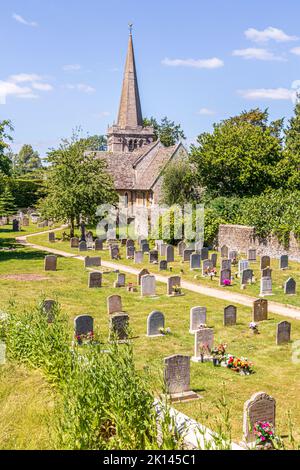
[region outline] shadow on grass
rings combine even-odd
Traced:
[[[13,248],[17,248],[16,251],[0,251],[0,261],[21,260],[37,260],[44,259],[46,255],[46,253],[39,251],[24,251],[20,249],[20,245],[14,245],[16,246],[9,245]],[[4,248],[2,247],[0,243],[0,248]]]

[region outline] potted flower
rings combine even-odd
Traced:
[[[253,365],[247,358],[243,358],[243,357],[239,358],[235,356],[231,355],[228,355],[226,361],[227,368],[229,368],[234,371],[239,373],[242,375],[250,375],[253,371],[252,367]]]
[[[254,334],[259,334],[258,327],[258,326],[255,322],[250,322],[249,327],[249,328],[252,332]]]
[[[159,330],[160,334],[165,335],[171,334],[171,330],[168,326],[168,328],[160,328]]]
[[[213,358],[213,365],[216,366],[220,364],[224,359],[226,351],[227,345],[222,343],[221,343],[211,351]]]
[[[271,423],[264,421],[259,421],[255,423],[254,428],[254,434],[256,437],[256,448],[262,450],[270,450],[274,449],[274,442],[279,438],[276,438],[273,425]]]
[[[94,333],[95,332],[91,331],[86,334],[79,334],[75,336],[75,337],[77,341],[78,345],[89,344],[93,342],[94,338]]]

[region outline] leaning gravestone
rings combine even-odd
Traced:
[[[290,277],[284,284],[284,293],[288,295],[295,295],[296,293],[296,281],[292,278]]]
[[[127,276],[123,273],[118,273],[117,275],[117,279],[114,284],[114,287],[118,288],[125,287],[126,277]]]
[[[159,270],[161,271],[168,270],[168,264],[166,260],[161,260],[159,263]]]
[[[190,258],[190,270],[199,269],[201,268],[201,254],[197,253],[193,253]]]
[[[95,251],[102,251],[103,249],[103,240],[98,238],[96,238],[94,243],[94,247]]]
[[[200,356],[204,354],[204,350],[207,354],[208,353],[212,350],[214,342],[214,332],[212,328],[200,328],[195,332],[194,355],[192,358],[193,363],[194,362],[200,362],[202,357]]]
[[[128,337],[129,315],[125,313],[117,313],[110,316],[110,340],[112,340],[114,336],[118,341],[125,341],[129,338]]]
[[[142,251],[135,251],[134,256],[134,262],[135,264],[139,264],[143,262],[143,259],[144,255]]]
[[[48,237],[48,241],[51,242],[55,242],[55,233],[53,232],[49,232]]]
[[[259,299],[253,302],[253,313],[252,311],[253,322],[258,322],[263,321],[268,319],[268,301],[263,299]]]
[[[81,316],[77,316],[74,320],[74,331],[75,337],[77,340],[80,345],[82,342],[82,336],[86,336],[93,333],[94,323],[94,318],[88,315],[79,315]]]
[[[254,434],[254,427],[257,422],[268,422],[272,424],[275,429],[275,424],[276,402],[273,398],[264,392],[259,392],[254,394],[253,394],[249,400],[245,402],[244,406],[243,421],[243,430],[244,438],[246,442],[253,442],[256,440],[256,436]]]
[[[202,266],[202,275],[205,276],[208,272],[210,270],[213,268],[212,261],[208,259],[204,260],[203,259]]]
[[[149,253],[149,263],[152,264],[156,264],[158,261],[158,251],[156,250],[151,250]]]
[[[200,328],[200,325],[204,325],[206,324],[207,312],[207,308],[205,307],[195,306],[197,307],[192,307],[190,311],[190,327],[189,331],[192,335],[193,334]]]
[[[144,268],[138,273],[137,278],[137,284],[140,285],[141,285],[141,277],[148,274],[149,276],[150,272],[146,269]]]
[[[209,252],[207,247],[203,247],[201,250],[201,260],[207,260],[209,256]]]
[[[57,267],[57,256],[53,255],[48,255],[45,257],[45,261],[44,268],[45,266],[45,271],[56,271]]]
[[[190,390],[190,356],[178,355],[174,355],[168,357],[164,359],[164,380],[167,392],[170,396],[173,401],[179,401],[184,400],[195,399],[199,396],[194,392]]]
[[[110,315],[116,313],[120,313],[123,311],[122,308],[122,300],[121,296],[117,295],[112,295],[107,298],[107,311],[108,315]]]
[[[262,270],[266,268],[270,267],[271,263],[270,261],[270,257],[265,255],[266,256],[262,256],[260,262],[260,269]]]
[[[235,306],[231,305],[230,305],[224,308],[224,317],[223,322],[224,326],[232,326],[236,325],[237,317],[237,309]]]
[[[231,280],[231,270],[229,269],[223,269],[220,271],[220,275],[219,284],[220,286],[224,286],[224,281],[229,280]]]
[[[288,269],[289,261],[288,255],[282,255],[281,257],[280,255],[279,264],[279,269]]]
[[[270,277],[263,277],[262,279],[261,277],[260,288],[260,296],[272,295],[272,278]]]
[[[224,244],[221,248],[221,258],[228,258],[229,252],[229,248],[225,245]]]
[[[147,336],[162,336],[161,329],[164,329],[165,325],[165,319],[163,314],[159,311],[152,311],[154,312],[150,313],[147,319]]]
[[[242,271],[241,282],[242,285],[245,285],[249,283],[252,283],[253,275],[253,270],[249,269],[246,269]]]
[[[248,260],[249,262],[256,261],[256,249],[252,248],[251,247],[248,251]]]
[[[183,252],[183,260],[184,262],[189,261],[190,261],[190,258],[192,254],[195,251],[190,249],[185,249]]]
[[[78,247],[78,248],[80,252],[87,251],[87,243],[84,241],[80,241]]]
[[[102,285],[102,273],[100,272],[90,272],[89,274],[88,283],[88,287],[91,288],[100,288]]]
[[[217,253],[212,253],[211,256],[211,261],[214,269],[215,268],[217,267]]]
[[[276,344],[279,345],[289,342],[291,338],[291,323],[287,321],[281,321],[281,322],[277,324],[276,333]]]
[[[48,300],[44,300],[42,305],[42,309],[47,318],[47,322],[49,323],[53,323],[55,316],[55,311],[57,304],[55,301],[56,300],[49,299]]]
[[[92,257],[86,256],[84,260],[85,266],[85,268],[93,267],[97,267],[101,266],[101,258],[99,257]]]
[[[126,246],[126,258],[129,259],[134,259],[135,247],[131,245],[127,245],[129,246]]]
[[[141,296],[155,296],[156,292],[156,280],[154,275],[146,274],[141,277]]]
[[[166,249],[166,258],[167,262],[174,262],[174,247],[172,245],[168,245]]]
[[[181,277],[179,276],[171,276],[167,278],[167,295],[171,296],[175,296],[179,294],[175,292],[174,288],[177,287],[180,289],[181,285]]]
[[[230,259],[222,259],[221,262],[221,267],[222,271],[224,269],[231,270],[231,264],[232,264]]]
[[[73,248],[78,248],[79,246],[79,238],[77,237],[72,237],[70,240],[70,247]]]
[[[185,248],[186,250],[186,243],[184,241],[180,241],[178,244],[178,252],[179,256],[181,256],[182,258]]]

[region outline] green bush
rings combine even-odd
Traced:
[[[13,179],[11,178],[8,183],[10,189],[14,197],[17,208],[23,208],[34,207],[39,199],[45,195],[43,189],[43,183],[41,180],[19,179]]]

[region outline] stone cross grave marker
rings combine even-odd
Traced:
[[[291,339],[291,323],[287,321],[282,321],[277,324],[276,331],[276,344],[279,345],[286,343],[288,343]]]
[[[137,284],[140,285],[141,285],[141,277],[148,274],[149,276],[150,272],[145,268],[144,268],[138,273],[137,278]]]
[[[178,287],[180,290],[181,284],[181,277],[179,276],[171,276],[167,278],[167,295],[171,296],[175,296],[180,294],[180,292],[176,292],[173,288]]]
[[[192,307],[190,310],[190,327],[189,331],[192,335],[193,334],[200,328],[200,325],[204,325],[206,324],[207,314],[207,309],[206,307],[196,306],[197,307]]]
[[[46,256],[45,257],[45,261],[44,265],[45,271],[56,271],[57,269],[57,256],[53,255],[48,255]]]
[[[91,272],[89,273],[88,282],[88,288],[100,288],[102,285],[102,273],[100,272]]]
[[[190,270],[199,269],[201,268],[201,254],[197,253],[193,253],[190,258]]]
[[[275,429],[275,426],[276,400],[264,392],[259,392],[254,394],[253,394],[249,400],[245,402],[244,406],[243,419],[243,430],[244,438],[246,442],[254,442],[256,438],[254,434],[254,425],[259,421],[272,423]]]
[[[270,267],[271,263],[270,261],[270,257],[266,255],[265,255],[261,257],[260,264],[260,269],[262,270],[266,268]]]
[[[94,326],[94,318],[89,315],[79,315],[81,316],[77,316],[74,320],[74,331],[75,337],[77,340],[78,344],[82,344],[82,336],[86,336],[90,334],[93,334]]]
[[[141,296],[155,296],[156,292],[156,281],[155,276],[150,274],[146,274],[141,277]]]
[[[236,325],[237,317],[237,309],[235,306],[231,305],[230,305],[224,308],[224,317],[223,322],[224,326],[232,326]]]
[[[296,281],[292,278],[290,277],[284,284],[284,293],[288,295],[295,295],[296,293]]]
[[[252,320],[256,323],[257,322],[263,321],[268,319],[268,301],[263,299],[257,299],[257,300],[253,302]]]
[[[229,252],[229,248],[225,245],[224,244],[221,248],[221,258],[228,258]]]
[[[108,297],[107,298],[107,311],[108,315],[114,314],[115,313],[119,313],[123,312],[122,305],[122,300],[121,296],[117,295],[112,295]]]
[[[174,247],[172,245],[168,245],[166,249],[166,258],[167,262],[174,262]]]
[[[288,269],[289,265],[289,260],[288,255],[281,255],[279,261],[279,269],[285,270],[283,269]]]
[[[164,329],[165,327],[165,319],[163,313],[159,311],[156,310],[149,314],[149,315],[147,319],[147,336],[162,336],[160,329]]]
[[[210,352],[213,347],[214,341],[214,332],[212,328],[199,328],[195,333],[194,356],[192,357],[192,361],[195,362],[200,362],[201,360],[201,354],[206,354]]]

